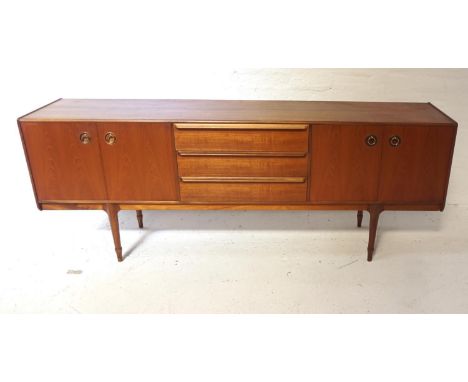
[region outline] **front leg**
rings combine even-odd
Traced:
[[[383,210],[383,206],[379,205],[370,205],[368,210],[370,215],[369,231],[368,254],[367,260],[370,262],[372,260],[374,249],[378,221],[380,214]]]
[[[123,261],[122,253],[122,249],[120,239],[119,224],[118,217],[118,213],[120,209],[119,205],[115,204],[106,204],[106,211],[108,215],[114,242],[115,247],[115,251],[117,255],[117,258],[119,262]]]

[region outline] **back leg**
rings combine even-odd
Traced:
[[[139,228],[143,228],[143,217],[142,210],[136,210],[136,212],[138,223]]]
[[[361,210],[360,209],[357,213],[357,226],[360,227],[361,227],[362,223],[363,215],[363,211]]]

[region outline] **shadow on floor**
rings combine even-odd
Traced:
[[[365,211],[362,228],[357,228],[357,220],[356,211],[143,211],[144,228],[140,235],[123,254],[124,258],[128,257],[149,238],[161,231],[181,231],[185,230],[205,232],[226,231],[290,231],[303,232],[346,231],[360,234],[366,242],[362,247],[362,254],[367,256],[366,247],[368,234],[369,214]],[[435,233],[447,228],[447,223],[455,211],[449,210],[444,213],[421,211],[387,211],[381,214],[377,234],[376,253],[385,234],[392,231],[410,232],[415,231]],[[137,220],[135,211],[125,211],[119,212],[119,219],[121,231],[139,231]],[[329,243],[325,245],[326,251],[335,255],[340,253],[350,254],[341,247],[337,248],[334,240],[330,239]],[[431,253],[439,254],[443,249],[444,242],[429,248],[426,246],[424,250],[426,254]],[[109,230],[109,223],[104,217],[98,229]],[[418,245],[417,251],[422,250]],[[351,252],[356,253],[355,247]],[[411,241],[418,240],[412,237]],[[395,256],[401,255],[397,252]]]
[[[293,230],[297,231],[320,230],[339,230],[356,228],[356,211],[351,211],[143,211],[144,226],[151,231],[168,230]],[[381,214],[379,222],[379,230],[389,231],[394,230],[413,230],[436,231],[440,230],[445,215],[437,211],[431,212],[386,211]],[[121,229],[138,230],[136,215],[134,211],[119,211],[119,221]],[[361,228],[367,229],[369,222],[369,214],[365,211]],[[109,229],[109,224],[107,218],[103,217],[101,229]]]

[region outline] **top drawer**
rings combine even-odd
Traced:
[[[291,154],[295,153],[304,154],[308,153],[308,125],[304,124],[234,124],[178,123],[174,125],[176,150],[180,153],[185,154],[201,152],[208,153],[221,153],[225,152],[240,153],[268,152],[282,154]]]

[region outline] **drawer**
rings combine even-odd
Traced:
[[[231,203],[235,202],[242,203],[256,203],[261,202],[265,203],[282,202],[306,202],[307,185],[306,182],[298,183],[215,183],[180,182],[180,188],[181,200],[184,202],[208,202]]]
[[[261,177],[306,177],[308,165],[307,160],[307,156],[299,157],[241,157],[235,156],[231,157],[217,156],[183,156],[179,155],[177,160],[178,164],[179,176],[183,177],[187,176],[191,177],[202,176]]]
[[[185,124],[174,124],[175,144],[176,150],[182,153],[199,152],[222,152],[243,153],[262,152],[283,153],[287,155],[289,153],[296,153],[303,154],[308,152],[308,126],[303,124]]]

